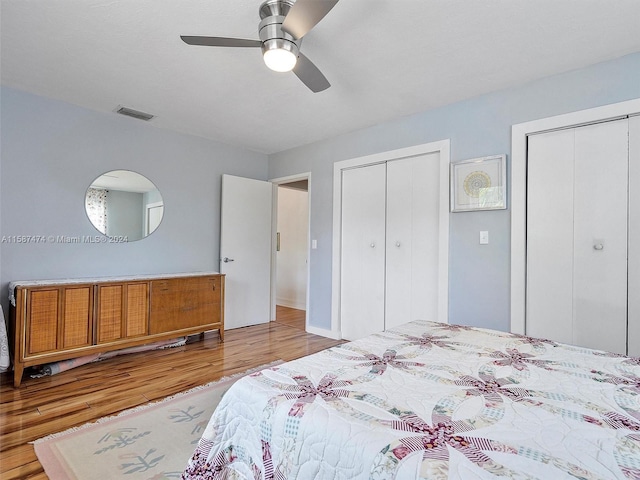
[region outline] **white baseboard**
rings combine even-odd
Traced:
[[[304,310],[307,308],[306,307],[305,303],[297,303],[294,301],[286,300],[288,299],[277,298],[276,300],[276,304],[282,306],[290,308],[292,308],[300,310]]]

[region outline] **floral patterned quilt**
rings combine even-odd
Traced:
[[[186,479],[296,479],[303,480],[338,479],[545,479],[640,479],[640,358],[632,358],[518,335],[478,328],[421,321],[417,321],[256,373],[237,381],[223,397],[182,477]]]

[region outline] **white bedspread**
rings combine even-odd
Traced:
[[[290,479],[309,480],[332,479],[574,479],[640,479],[640,359],[626,357],[483,329],[418,321],[251,375],[236,382],[225,395],[211,419],[182,478],[189,479]]]

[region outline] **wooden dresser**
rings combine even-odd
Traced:
[[[224,274],[209,272],[184,274],[101,278],[73,280],[14,282],[10,284],[11,308],[11,325],[13,334],[14,386],[19,387],[26,367],[136,346],[213,330],[219,330],[220,340],[224,341]]]

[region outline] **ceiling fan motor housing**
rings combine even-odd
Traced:
[[[283,31],[281,27],[284,20],[289,11],[295,2],[292,0],[266,0],[260,7],[259,11],[261,19],[259,26],[259,37],[262,43],[262,49],[263,53],[268,50],[277,49],[283,49],[291,52],[295,57],[299,57],[299,48],[303,39],[296,39]]]

